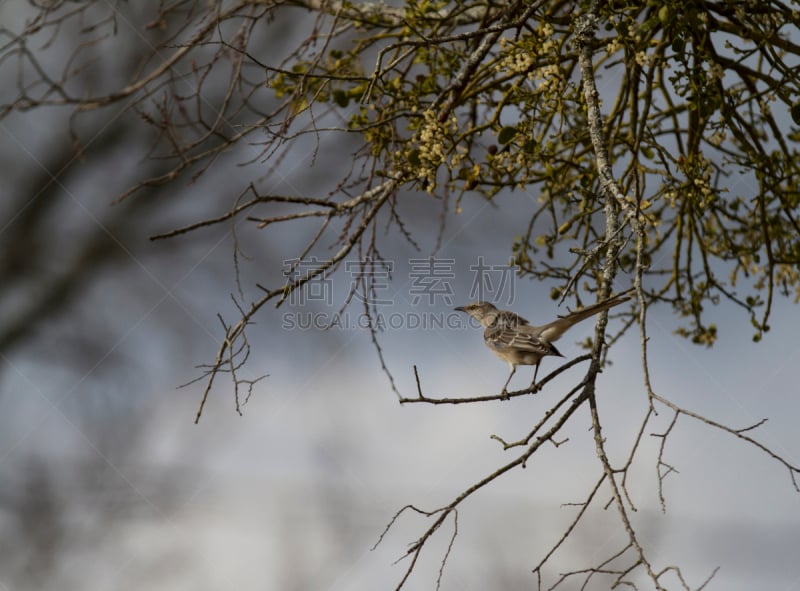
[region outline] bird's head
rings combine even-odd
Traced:
[[[498,311],[494,305],[488,302],[479,301],[477,302],[472,302],[460,307],[456,307],[455,310],[465,312],[483,325],[487,326],[493,323],[497,315]]]

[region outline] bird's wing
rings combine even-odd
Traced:
[[[550,343],[541,339],[535,330],[530,330],[534,327],[524,326],[517,328],[496,324],[484,330],[484,338],[487,345],[491,348],[499,352],[514,350],[542,355],[552,355],[561,356],[560,352]]]
[[[497,313],[495,321],[495,324],[501,325],[505,327],[514,327],[528,325],[529,321],[523,317],[509,310],[502,310]]]

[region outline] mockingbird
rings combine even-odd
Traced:
[[[477,320],[484,328],[484,341],[487,346],[509,365],[511,372],[504,386],[501,395],[508,397],[507,387],[518,365],[536,365],[532,387],[535,383],[540,360],[547,355],[563,356],[552,343],[557,340],[572,326],[585,319],[629,300],[630,296],[623,293],[582,309],[570,313],[542,326],[533,326],[524,318],[509,310],[499,310],[490,303],[482,301],[470,303],[454,309],[466,313]]]

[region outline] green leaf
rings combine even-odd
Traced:
[[[341,90],[335,90],[333,93],[333,99],[336,104],[341,107],[347,107],[350,99],[348,95],[345,91]]]
[[[663,4],[658,12],[658,17],[662,24],[665,26],[669,25],[672,20],[671,10],[668,4]]]
[[[518,131],[515,127],[505,127],[500,130],[497,139],[500,144],[504,145],[508,143],[517,135]]]
[[[796,124],[800,124],[800,102],[799,102],[792,105],[790,113],[793,120]]]

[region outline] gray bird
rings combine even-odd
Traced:
[[[466,313],[477,320],[484,328],[484,340],[486,345],[509,365],[511,372],[502,390],[502,396],[507,397],[507,387],[516,370],[518,365],[536,365],[532,387],[535,383],[541,359],[546,356],[563,356],[552,343],[557,340],[569,329],[580,321],[630,300],[630,296],[624,293],[560,317],[550,323],[540,326],[531,326],[528,320],[509,310],[498,310],[493,304],[483,301],[473,302],[454,309]]]

